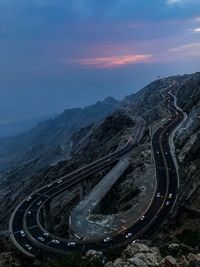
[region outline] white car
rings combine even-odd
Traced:
[[[134,234],[130,232],[131,233],[126,234],[126,236],[124,237],[129,238]]]
[[[45,239],[43,237],[39,236],[38,239],[39,240],[43,242],[44,242]]]
[[[156,197],[160,198],[161,194],[158,192],[156,196]]]
[[[40,201],[38,202],[37,203],[38,206],[42,204],[42,201]]]
[[[68,241],[67,246],[75,246],[76,244],[76,242],[72,241],[70,242],[69,243]]]
[[[30,251],[32,248],[29,244],[25,244],[25,247]]]
[[[104,237],[104,242],[108,242],[112,240],[112,238],[110,237],[106,237],[105,239]]]
[[[58,181],[58,184],[62,183],[63,180],[62,179]]]
[[[45,232],[42,234],[46,237],[49,237],[50,234],[46,232]]]
[[[145,218],[145,217],[144,214],[140,219],[142,222]]]
[[[24,231],[22,230],[21,229],[20,234],[23,238],[25,235]]]
[[[168,197],[170,200],[172,198],[173,194],[171,192]]]
[[[50,184],[46,187],[51,187],[53,185],[51,184]]]
[[[60,242],[59,240],[55,239],[54,240],[53,238],[52,243],[57,244],[61,243]]]
[[[157,151],[157,154],[159,154],[159,151]]]
[[[28,202],[33,198],[30,196],[25,200]]]
[[[31,211],[28,211],[27,214],[30,215],[31,215]]]
[[[170,202],[171,201],[167,201],[166,204],[166,206],[169,206]]]

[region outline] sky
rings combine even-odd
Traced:
[[[194,0],[48,0],[0,0],[0,123],[12,122],[61,112],[65,109],[75,107],[81,107],[92,104],[109,96],[121,99],[128,94],[136,92],[151,81],[157,79],[158,75],[166,76],[200,71],[200,0]]]

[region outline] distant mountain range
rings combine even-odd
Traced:
[[[43,121],[54,117],[56,116],[43,116],[36,118],[32,118],[24,120],[19,121],[7,122],[0,123],[0,138],[3,137],[13,136],[19,134],[28,130],[34,127],[41,121]]]
[[[69,149],[70,146],[69,139],[74,132],[93,123],[96,123],[106,117],[118,107],[119,102],[111,97],[107,97],[104,101],[100,102],[100,101],[93,105],[82,108],[67,109],[61,114],[53,118],[40,122],[32,129],[20,134],[10,137],[6,137],[0,138],[0,170],[16,166],[23,163],[24,164],[29,163],[32,161],[37,161],[37,165],[38,169],[54,163],[62,159],[66,159],[70,156]]]

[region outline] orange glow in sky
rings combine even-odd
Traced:
[[[119,56],[103,57],[89,58],[74,60],[71,62],[82,65],[87,66],[96,67],[94,68],[110,69],[119,67],[125,65],[140,63],[146,63],[151,61],[152,57],[152,55],[148,54],[140,54],[136,55],[125,55]]]

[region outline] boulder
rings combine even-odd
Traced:
[[[103,253],[100,251],[92,250],[90,250],[86,252],[86,257],[98,257],[102,256]]]
[[[106,267],[114,267],[114,264],[110,261],[108,262],[103,266]]]
[[[121,258],[119,258],[115,260],[114,263],[114,267],[126,267],[127,265],[126,261],[125,263]]]
[[[188,261],[189,261],[189,265],[187,266],[192,267],[200,267],[200,252],[199,254],[195,254],[189,253],[187,257]]]
[[[152,248],[151,250],[147,245],[138,243],[131,243],[131,244],[127,246],[127,248],[123,251],[122,256],[123,259],[130,258],[139,253],[145,253],[152,252]]]
[[[175,258],[171,256],[167,256],[161,261],[160,266],[161,267],[178,267],[178,266],[177,262]]]
[[[132,258],[127,259],[127,262],[131,263],[135,266],[140,267],[158,267],[159,265],[160,259],[161,261],[160,255],[157,255],[157,253],[138,253]]]

